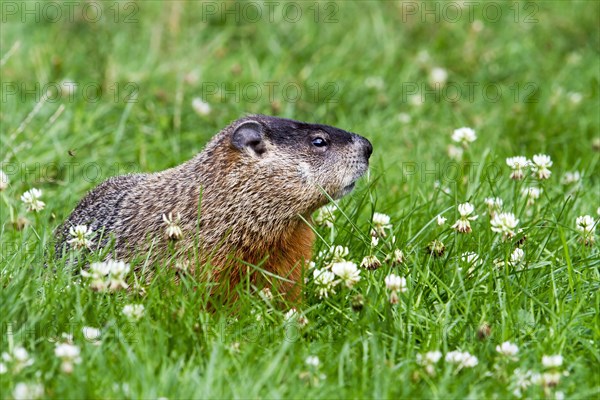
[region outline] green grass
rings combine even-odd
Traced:
[[[574,222],[579,215],[592,215],[597,221],[600,193],[599,154],[592,144],[600,139],[599,94],[600,7],[594,2],[484,3],[471,10],[484,29],[474,29],[466,12],[454,23],[438,3],[439,24],[423,11],[434,3],[353,2],[319,3],[316,24],[314,2],[301,3],[304,15],[294,24],[282,18],[284,3],[274,10],[273,20],[207,16],[199,2],[120,2],[118,21],[105,3],[104,18],[94,24],[77,16],[52,22],[19,12],[10,16],[3,7],[1,46],[1,166],[11,183],[1,194],[1,352],[23,346],[35,362],[19,371],[9,361],[0,377],[1,398],[12,397],[18,383],[39,383],[49,398],[283,398],[467,398],[514,397],[515,369],[543,373],[542,355],[562,354],[561,378],[556,388],[534,383],[522,392],[527,397],[597,398],[600,393],[599,254],[597,243],[584,247]],[[263,113],[333,125],[368,136],[375,148],[370,172],[353,194],[342,200],[333,229],[319,226],[315,254],[335,244],[349,247],[348,259],[359,264],[365,255],[376,254],[382,261],[394,246],[402,250],[407,258],[399,267],[386,262],[376,271],[361,270],[362,280],[351,289],[339,285],[327,299],[319,299],[309,278],[301,310],[309,321],[302,329],[283,320],[288,308],[272,307],[245,287],[233,313],[227,306],[209,313],[203,283],[188,274],[175,284],[175,271],[162,270],[147,283],[139,273],[127,277],[132,288],[137,278],[146,292],[93,293],[70,268],[47,257],[54,231],[86,192],[109,176],[135,171],[159,171],[190,159],[222,126],[247,113]],[[551,179],[541,182],[543,193],[530,207],[520,191],[539,182],[510,180],[506,157],[547,153],[553,160]],[[505,210],[517,215],[522,233],[507,242],[491,230],[485,197],[502,197]],[[444,355],[457,348],[477,356],[478,366],[460,369],[441,358],[431,376],[416,361],[417,355],[439,349]],[[72,333],[82,358],[69,375],[53,352],[62,332]],[[453,130],[462,126],[474,127],[478,136],[458,163],[446,154]],[[436,99],[428,84],[429,71],[438,65],[448,72],[448,85],[465,91],[457,102],[448,91]],[[78,84],[72,99],[38,102],[44,84],[68,79]],[[368,241],[373,212],[389,214],[393,227],[374,250]],[[468,235],[449,228],[458,217],[456,205],[470,201],[479,216]],[[384,279],[390,272],[407,278],[408,288],[397,305],[390,304]],[[30,188],[41,188],[46,208],[38,213],[27,212],[19,197]],[[523,266],[495,267],[494,260],[508,261],[522,235]],[[506,340],[519,345],[518,360],[508,362],[494,348]],[[122,313],[124,305],[142,303],[146,313],[139,322],[129,322]],[[204,97],[213,110],[206,116],[197,115],[190,106],[194,97]],[[102,329],[99,347],[82,337],[84,325]],[[445,253],[433,258],[426,248],[434,239],[445,243]],[[564,173],[577,170],[584,176],[578,184],[561,184]],[[408,95],[415,86],[430,93],[419,106]],[[297,101],[281,91],[285,85],[303,90]],[[462,262],[464,252],[476,252],[481,262]],[[215,84],[233,92],[220,96],[208,91]],[[319,356],[320,367],[310,367],[304,361],[311,355]],[[493,22],[493,10],[487,4],[498,5],[503,15]],[[267,94],[268,82],[278,83],[272,100]],[[19,216],[29,221],[23,230],[14,229]],[[449,219],[443,227],[435,222],[440,212]],[[491,328],[489,336],[478,334],[484,323]],[[475,84],[472,101],[466,93],[468,83]],[[131,10],[137,22],[123,21]],[[337,22],[323,23],[331,11]],[[256,86],[264,92],[254,102]],[[405,4],[418,7],[413,16]],[[135,88],[134,103],[126,100]],[[316,257],[319,269],[326,263]]]

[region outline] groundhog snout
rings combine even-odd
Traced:
[[[359,135],[354,134],[353,138],[355,143],[357,143],[360,147],[362,151],[362,153],[366,160],[368,161],[371,155],[372,155],[373,149],[371,142],[367,139]]]
[[[362,138],[363,142],[364,142],[363,147],[363,151],[366,159],[368,160],[372,154],[373,150],[373,149],[372,145],[370,141],[364,138]]]

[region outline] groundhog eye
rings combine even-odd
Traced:
[[[323,147],[327,146],[327,144],[326,140],[320,137],[318,137],[313,139],[312,140],[312,144],[317,147]]]

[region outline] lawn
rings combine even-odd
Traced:
[[[1,331],[0,392],[3,398],[597,398],[600,394],[600,262],[596,224],[600,217],[600,5],[590,1],[507,2],[244,2],[155,1],[3,2],[0,6],[1,137],[0,236]],[[140,262],[122,277],[128,290],[99,291],[78,271],[98,257],[73,265],[53,258],[53,232],[86,193],[108,177],[133,172],[153,172],[176,166],[197,154],[214,134],[237,118],[255,112],[336,126],[366,136],[374,146],[370,170],[351,195],[315,215],[316,242],[301,304],[279,305],[266,294],[241,284],[236,304],[216,306],[206,294],[206,283],[189,273],[151,266],[159,271],[147,280]],[[336,274],[342,266],[356,274],[345,279]]]

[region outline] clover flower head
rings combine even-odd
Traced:
[[[467,233],[471,232],[471,228],[470,221],[478,218],[478,215],[471,215],[474,210],[474,206],[468,202],[458,205],[458,210],[460,217],[455,223],[452,228],[459,232],[463,233]]]
[[[9,179],[7,175],[4,171],[0,170],[0,191],[2,191],[8,188],[9,184]]]
[[[551,160],[550,156],[543,154],[537,154],[533,156],[532,161],[531,168],[534,174],[540,180],[548,179],[552,173],[549,169],[553,164]]]
[[[69,228],[69,235],[72,237],[66,242],[70,244],[75,248],[90,248],[92,244],[91,238],[93,234],[92,230],[85,225],[76,225],[76,226]]]
[[[319,298],[327,298],[331,293],[335,293],[335,285],[336,285],[334,273],[328,270],[322,269],[314,269],[313,272],[313,278],[315,283],[317,287],[317,291]]]
[[[334,214],[338,207],[335,203],[334,203],[323,206],[319,209],[316,214],[314,220],[315,224],[320,226],[324,225],[328,228],[332,228],[336,218],[335,214]]]
[[[365,256],[361,262],[360,266],[368,270],[374,270],[378,269],[381,265],[381,263],[379,259],[374,255],[368,255],[370,256]]]
[[[163,222],[167,225],[165,235],[168,239],[175,240],[180,240],[183,236],[183,232],[180,225],[181,223],[181,216],[178,212],[176,217],[174,218],[171,211],[168,215],[162,214],[162,218]]]
[[[471,128],[466,127],[462,127],[454,130],[452,136],[452,140],[463,145],[463,147],[467,147],[469,143],[474,142],[477,137],[475,131]]]
[[[139,321],[143,317],[145,312],[145,308],[144,305],[140,304],[129,304],[124,306],[122,312],[124,316],[128,319],[133,322],[135,322]]]
[[[527,205],[533,205],[537,199],[539,199],[540,196],[542,192],[542,189],[535,187],[528,187],[522,189],[522,195],[527,198]]]
[[[390,222],[390,217],[386,214],[375,212],[373,216],[372,222],[373,226],[372,236],[376,236],[385,237],[386,235],[385,229],[391,229],[392,225]]]
[[[496,215],[491,221],[491,227],[492,231],[498,233],[503,233],[503,240],[514,237],[516,228],[519,222],[519,221],[513,214],[508,212],[504,212]]]
[[[526,157],[522,156],[511,157],[506,159],[506,163],[512,170],[510,177],[511,179],[518,180],[523,179],[525,175],[525,169],[529,167],[531,163]]]
[[[343,262],[333,263],[331,267],[331,271],[342,280],[342,281],[348,288],[352,288],[361,278],[360,271],[355,263],[347,261]]]
[[[563,363],[563,359],[562,355],[558,354],[559,355],[548,355],[550,356],[544,355],[542,358],[542,365],[546,368],[556,368],[561,367]]]
[[[39,199],[42,195],[42,191],[36,188],[32,188],[24,193],[21,197],[21,201],[25,204],[28,211],[37,212],[43,210],[45,206],[45,203]]]
[[[496,351],[500,354],[508,357],[512,357],[516,355],[518,352],[518,346],[510,342],[506,341],[496,347]]]
[[[453,351],[447,353],[445,359],[446,363],[457,364],[461,368],[471,368],[475,367],[478,363],[478,359],[474,356],[467,352],[462,352],[457,350]]]

